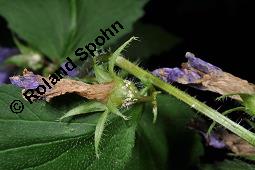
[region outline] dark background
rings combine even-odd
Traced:
[[[179,66],[181,61],[185,61],[185,52],[188,51],[193,52],[197,56],[220,67],[225,71],[229,72],[235,75],[253,82],[255,81],[255,77],[253,76],[254,60],[253,50],[254,40],[254,29],[252,29],[254,20],[252,16],[252,8],[254,7],[251,2],[242,0],[178,0],[160,1],[152,0],[146,5],[145,9],[146,13],[142,20],[147,23],[153,23],[161,26],[169,32],[183,39],[183,42],[167,53],[165,53],[159,57],[151,58],[149,66],[152,70],[161,66],[166,66],[167,63],[172,66]]]

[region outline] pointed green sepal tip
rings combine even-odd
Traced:
[[[59,121],[61,121],[66,118],[69,117],[77,115],[89,113],[94,112],[104,111],[106,108],[106,106],[102,103],[94,101],[91,101],[76,107],[72,109],[65,114],[60,118],[59,117]]]
[[[99,118],[96,126],[95,135],[94,142],[95,140],[95,149],[96,157],[99,158],[99,147],[101,138],[106,124],[109,111],[110,110],[106,109]]]

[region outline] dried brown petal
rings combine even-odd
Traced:
[[[195,83],[191,84],[193,86],[197,88],[202,90],[206,90],[218,93],[222,95],[230,94],[234,93],[236,94],[238,93],[255,94],[255,85],[247,81],[237,77],[229,73],[223,71],[219,69],[207,69],[208,71],[206,72],[205,73],[204,69],[198,69],[201,67],[198,67],[194,68],[189,62],[187,63],[183,63],[182,65],[182,69],[186,69],[198,74],[201,76],[201,79],[197,79]],[[231,96],[231,98],[233,98],[237,100],[241,100],[242,99],[238,96]],[[212,71],[209,70],[214,70]]]
[[[225,72],[221,73],[223,74],[217,75],[211,75],[205,74],[201,80],[201,86],[202,86],[204,90],[206,90],[218,93],[222,95],[224,95],[234,93],[239,93],[254,94],[255,92],[255,88],[254,84],[249,83],[248,81],[244,80]],[[242,99],[238,96],[233,96],[234,99],[240,100]]]
[[[114,84],[113,82],[104,84],[87,84],[83,82],[69,79],[61,79],[54,87],[51,91],[47,92],[46,93],[44,96],[46,99],[46,101],[50,101],[53,98],[57,96],[63,95],[67,93],[74,93],[79,95],[88,99],[92,99],[104,102],[106,101],[114,86]]]
[[[255,147],[243,139],[236,135],[227,131],[226,129],[220,128],[215,129],[215,131],[211,132],[208,136],[207,131],[208,127],[205,120],[201,118],[197,119],[192,119],[192,121],[188,124],[190,128],[196,131],[197,131],[203,135],[206,141],[207,145],[220,149],[223,148],[227,148],[237,155],[242,156],[255,156]]]
[[[224,131],[224,132],[221,136],[224,142],[231,151],[236,154],[242,156],[254,156],[255,154],[255,147],[250,144],[246,141],[242,139],[236,135],[231,133],[229,133],[226,131]]]
[[[237,94],[238,93],[255,94],[255,85],[250,83],[224,71],[221,69],[209,63],[198,58],[193,54],[187,51],[186,56],[188,62],[182,64],[182,68],[162,68],[154,70],[152,73],[165,81],[169,83],[176,82],[183,84],[187,84],[198,89],[202,90],[206,90],[218,93],[222,95],[233,93]],[[242,99],[238,96],[230,96],[235,99],[240,100]]]

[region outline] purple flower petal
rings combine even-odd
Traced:
[[[165,70],[167,77],[168,81],[172,82],[175,81],[179,81],[177,80],[181,78],[185,75],[184,71],[178,68],[172,68],[174,69],[169,68],[165,69]]]
[[[185,56],[188,60],[188,62],[183,65],[182,68],[163,68],[157,69],[152,72],[155,75],[159,77],[163,80],[169,83],[176,82],[183,84],[199,84],[203,78],[203,75],[207,74],[214,75],[219,75],[223,73],[223,71],[219,68],[198,58],[195,57],[193,53],[187,52]],[[197,88],[199,88],[200,89],[201,88],[197,86]]]
[[[226,147],[226,145],[223,140],[219,138],[219,137],[216,133],[212,132],[208,137],[207,133],[202,132],[200,131],[205,138],[208,145],[215,148],[220,149],[222,149]]]
[[[223,71],[219,68],[198,58],[195,57],[195,55],[189,52],[187,52],[185,56],[188,60],[188,64],[192,67],[203,72],[208,74],[212,73],[216,73],[216,74],[220,72],[221,72]]]
[[[18,54],[19,52],[19,50],[15,48],[1,48],[0,46],[0,63],[6,59],[6,58],[15,54]]]
[[[71,77],[75,77],[79,75],[79,70],[78,69],[74,69],[71,71],[69,71],[65,69],[69,76]],[[66,62],[65,61],[62,65],[61,63],[61,67],[64,68],[65,68],[65,66]]]
[[[169,83],[176,82],[182,83],[183,84],[187,84],[194,83],[198,80],[201,79],[201,76],[195,72],[189,70],[176,68],[160,68],[162,69],[157,69],[152,72],[155,75],[159,77],[163,80]]]
[[[28,73],[30,74],[27,74],[23,76],[14,76],[9,78],[12,84],[24,89],[36,89],[39,85],[38,76],[37,76],[32,73]]]
[[[15,54],[18,54],[19,52],[19,50],[15,48],[1,48],[0,46],[0,64],[7,58]],[[6,67],[2,67],[1,69],[0,67],[0,85],[7,82],[9,75],[9,71],[10,73],[11,69]]]
[[[6,80],[8,76],[6,72],[2,71],[0,71],[0,84],[4,82],[6,81],[4,80]]]
[[[211,135],[209,138],[209,142],[208,145],[213,147],[216,148],[221,149],[225,147],[226,147],[225,143],[217,138],[215,138],[215,137]]]
[[[168,73],[171,72],[172,68],[159,68],[161,69],[157,69],[152,72],[153,75],[154,73],[154,75],[159,77],[166,82],[170,82],[168,80]]]

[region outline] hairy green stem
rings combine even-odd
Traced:
[[[196,110],[202,113],[210,118],[228,129],[239,136],[244,139],[251,144],[255,146],[255,134],[249,131],[243,127],[229,119],[217,111],[184,92],[173,86],[161,80],[150,73],[149,72],[142,69],[141,68],[122,57],[118,56],[116,60],[116,65],[123,69],[127,71],[138,78],[142,81],[148,83],[150,83],[159,88],[169,93],[190,106]]]

